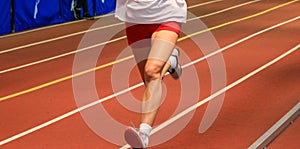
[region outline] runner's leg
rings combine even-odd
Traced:
[[[144,75],[144,79],[146,83],[146,88],[144,92],[141,122],[153,126],[154,121],[156,117],[162,98],[162,79],[165,74],[170,66],[167,61],[171,54],[174,48],[178,38],[178,34],[172,31],[163,30],[154,33],[152,37],[152,44],[150,52],[145,67]]]

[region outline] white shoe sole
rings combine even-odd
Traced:
[[[130,127],[126,129],[125,132],[124,136],[127,143],[133,148],[145,148],[145,146],[142,139],[139,135],[139,132],[135,129],[131,127]]]

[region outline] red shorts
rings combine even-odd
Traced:
[[[128,44],[131,45],[136,42],[139,41],[146,39],[148,39],[150,43],[151,41],[151,37],[154,32],[157,32],[162,30],[166,30],[175,32],[179,37],[181,30],[181,24],[180,24],[176,22],[165,22],[167,23],[157,24],[140,24],[126,23],[126,32]]]

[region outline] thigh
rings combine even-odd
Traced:
[[[152,44],[150,52],[144,69],[149,76],[146,77],[146,80],[156,78],[161,78],[161,80],[164,76],[165,71],[164,68],[174,48],[176,42],[178,38],[177,34],[171,31],[169,31],[163,30],[165,31],[160,31],[155,33],[153,38],[152,40]]]
[[[168,62],[167,61],[171,54],[173,50],[178,39],[178,34],[172,31],[166,30],[162,30],[157,32],[156,32],[153,34],[152,41],[151,49],[149,54],[148,59],[156,60],[164,62]]]
[[[152,42],[151,51],[148,58],[155,59],[165,62],[167,61],[173,50],[180,34],[181,24],[180,24],[176,22],[166,22],[158,26],[158,27],[152,35]]]
[[[128,43],[130,46],[134,55],[136,61],[142,78],[144,79],[145,68],[148,67],[155,68],[155,70],[161,71],[172,52],[177,41],[179,35],[178,28],[180,32],[178,25],[175,31],[174,26],[169,27],[165,25],[149,24],[136,24],[126,23],[126,32]]]
[[[134,57],[139,69],[142,79],[144,79],[144,70],[145,66],[151,47],[151,38],[153,33],[157,27],[157,25],[155,24],[142,24],[126,23],[126,32],[128,45],[131,47]]]

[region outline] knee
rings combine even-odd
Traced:
[[[153,80],[159,79],[163,78],[161,76],[161,72],[162,68],[158,65],[153,64],[151,65],[146,65],[145,70],[145,75],[144,77],[147,82]]]

